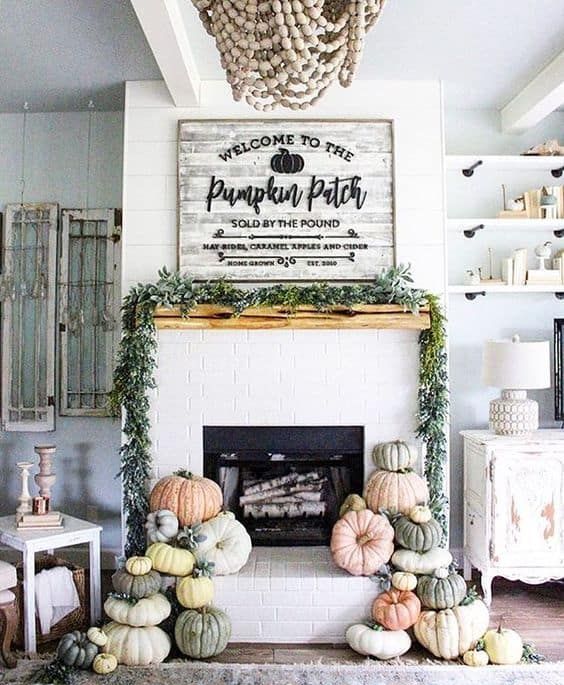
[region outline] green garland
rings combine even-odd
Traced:
[[[120,450],[124,513],[126,517],[127,534],[125,552],[127,556],[143,552],[145,545],[144,523],[148,507],[146,484],[151,470],[149,407],[148,391],[155,387],[154,374],[156,363],[157,337],[153,316],[156,307],[179,307],[184,316],[196,304],[214,304],[232,307],[236,314],[249,307],[264,306],[283,306],[292,311],[299,305],[310,305],[323,312],[337,305],[352,307],[357,304],[397,304],[414,313],[427,303],[431,312],[431,328],[422,332],[420,337],[419,420],[417,435],[426,445],[425,473],[429,486],[432,505],[446,535],[448,503],[444,495],[446,454],[445,430],[448,410],[447,377],[447,361],[445,347],[445,320],[438,299],[423,290],[414,288],[408,267],[401,266],[391,268],[368,284],[335,286],[322,282],[306,286],[280,285],[241,290],[226,280],[196,285],[187,277],[162,269],[156,283],[135,285],[124,299],[122,311],[123,334],[119,349],[111,403],[116,414],[122,408],[126,414],[123,429],[126,439]]]

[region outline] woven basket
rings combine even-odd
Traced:
[[[43,570],[59,566],[63,566],[71,570],[81,605],[54,625],[49,633],[45,635],[41,635],[39,622],[36,616],[36,628],[37,644],[43,644],[60,639],[63,635],[74,630],[84,630],[88,625],[87,598],[86,591],[85,572],[84,568],[75,565],[63,559],[50,555],[37,555],[35,559],[35,572],[38,573]],[[23,563],[16,564],[18,581],[17,586],[14,590],[19,612],[19,623],[15,641],[15,646],[23,648],[24,640]]]

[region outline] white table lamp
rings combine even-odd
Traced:
[[[490,401],[489,427],[497,434],[514,436],[527,435],[538,429],[538,402],[527,398],[526,390],[547,388],[551,387],[550,366],[550,348],[549,341],[521,342],[518,335],[514,335],[512,340],[486,341],[483,352],[482,380],[484,384],[502,389],[501,398]]]

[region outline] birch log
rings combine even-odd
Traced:
[[[320,479],[320,474],[316,471],[305,473],[297,473],[295,472],[258,482],[245,488],[243,492],[245,496],[287,485],[304,482],[307,482]]]
[[[326,502],[303,502],[301,503],[273,504],[269,503],[265,504],[254,504],[243,506],[244,516],[258,519],[267,518],[297,518],[302,516],[311,517],[324,515],[326,510]]]
[[[240,506],[262,503],[271,501],[275,497],[281,497],[297,493],[312,492],[316,493],[321,491],[327,479],[320,479],[319,481],[311,483],[302,483],[294,485],[288,485],[275,488],[268,490],[241,496],[239,500]]]

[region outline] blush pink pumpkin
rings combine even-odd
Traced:
[[[380,567],[389,560],[394,550],[393,540],[394,536],[393,528],[385,517],[367,509],[360,511],[350,511],[335,524],[332,533],[330,547],[334,562],[339,566],[353,575],[371,575],[377,572]]]

